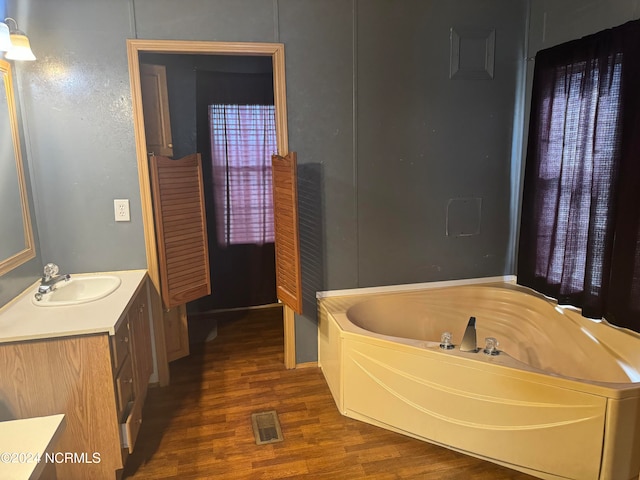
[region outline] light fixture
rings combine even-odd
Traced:
[[[12,46],[10,38],[10,32],[8,26],[4,23],[0,23],[0,52],[5,52],[9,50]]]
[[[12,21],[14,25],[14,28],[9,28],[11,45],[5,54],[5,58],[11,60],[24,60],[31,61],[36,59],[36,58],[31,49],[29,41],[25,33],[19,30],[16,21],[12,18],[9,17],[4,20],[5,24],[8,24],[8,21]]]

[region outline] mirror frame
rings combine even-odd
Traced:
[[[31,219],[26,186],[20,143],[12,76],[11,64],[4,60],[0,60],[0,74],[3,78],[7,101],[10,127],[17,173],[20,196],[25,244],[24,249],[9,257],[4,259],[0,259],[0,276],[25,263],[36,256]]]

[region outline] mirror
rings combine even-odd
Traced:
[[[10,63],[0,59],[0,216],[0,276],[35,257],[35,250],[21,153]]]

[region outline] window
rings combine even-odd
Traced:
[[[587,61],[556,67],[553,83],[543,96],[540,123],[549,127],[541,140],[538,180],[540,212],[536,244],[536,276],[545,277],[550,284],[559,285],[558,297],[569,296],[586,288],[596,295],[602,287],[605,243],[612,220],[610,213],[613,207],[611,196],[620,141],[619,126],[621,65],[621,55],[615,55],[601,70],[594,59],[587,69]],[[610,79],[605,86],[601,85],[601,75],[609,75]]]
[[[275,107],[271,105],[209,105],[209,111],[214,192],[218,243],[222,245],[241,244],[258,244],[274,242],[271,167],[271,155],[276,152]]]
[[[519,282],[564,303],[581,307],[584,316],[595,318],[605,317],[610,323],[640,331],[640,181],[640,93],[637,88],[640,83],[640,21],[632,21],[620,26],[538,52],[535,65],[521,218],[517,273]]]

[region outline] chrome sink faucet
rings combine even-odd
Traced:
[[[461,343],[459,349],[464,352],[478,352],[477,342],[476,335],[476,317],[470,317]]]
[[[70,278],[70,274],[58,275],[59,269],[57,265],[52,263],[48,263],[44,268],[44,274],[42,278],[36,294],[36,299],[39,300],[41,299],[43,294],[47,294],[54,290],[55,286],[60,282],[64,281],[68,281]]]

